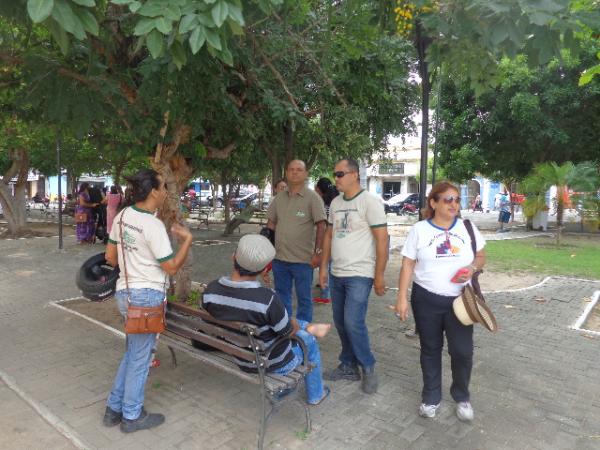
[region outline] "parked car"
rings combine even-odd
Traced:
[[[410,203],[418,208],[419,204],[419,193],[406,193],[394,196],[384,202],[384,208],[386,213],[394,213],[399,214],[403,207],[405,203]]]
[[[229,201],[230,207],[235,211],[243,209],[250,204],[254,204],[258,202],[259,195],[258,191],[254,193],[251,193],[232,198]]]

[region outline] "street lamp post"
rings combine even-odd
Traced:
[[[58,134],[56,140],[57,165],[58,173],[58,212],[59,234],[59,250],[63,250],[63,227],[62,212],[63,208],[62,195],[62,170],[61,165],[60,142],[60,134]]]

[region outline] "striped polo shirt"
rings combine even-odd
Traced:
[[[208,284],[203,294],[203,307],[216,319],[227,321],[238,321],[252,324],[258,327],[257,339],[261,340],[268,346],[274,342],[279,336],[289,333],[292,327],[291,323],[284,305],[273,290],[262,286],[258,281],[233,281],[228,277],[223,277]],[[291,340],[284,340],[271,352],[267,367],[267,371],[271,372],[288,364],[294,357]],[[256,365],[243,360],[237,359],[237,363],[242,370],[249,372],[257,372]]]

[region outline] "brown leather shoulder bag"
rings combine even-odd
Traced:
[[[125,334],[138,334],[151,333],[155,334],[162,333],[165,329],[166,325],[165,312],[165,302],[158,306],[154,307],[148,307],[136,306],[131,304],[129,284],[128,285],[127,265],[126,261],[127,255],[123,237],[123,218],[125,211],[122,212],[119,222],[119,231],[122,254],[124,274],[127,289],[128,301],[127,317],[125,323]]]

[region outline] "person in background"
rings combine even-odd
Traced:
[[[267,228],[275,231],[275,246],[277,254],[272,263],[272,268],[276,292],[286,307],[289,316],[292,317],[292,291],[295,287],[297,301],[296,319],[312,323],[313,306],[312,301],[312,287],[313,269],[319,266],[321,259],[323,237],[326,225],[326,218],[322,200],[315,192],[306,186],[308,171],[304,162],[300,160],[291,160],[286,168],[287,191],[283,191],[276,195],[267,212]]]
[[[286,191],[287,191],[288,187],[287,183],[284,179],[280,179],[275,185],[275,195],[276,195],[281,192]]]
[[[458,217],[460,213],[460,197],[458,188],[446,181],[434,184],[428,196],[424,215],[425,219],[415,224],[409,231],[402,252],[403,257],[396,305],[391,308],[402,322],[408,317],[408,289],[414,274],[411,293],[411,305],[420,340],[420,357],[423,385],[419,415],[426,418],[434,418],[442,400],[442,352],[445,334],[451,361],[452,382],[450,393],[456,404],[456,414],[460,421],[473,421],[474,414],[470,399],[469,385],[473,363],[473,326],[464,326],[453,312],[453,302],[475,273],[483,267],[486,259],[484,249],[485,242],[479,231],[473,226],[476,254],[473,254],[471,238],[464,221]]]
[[[498,222],[500,223],[500,227],[499,232],[509,231],[504,229],[504,224],[508,223],[511,217],[510,206],[510,202],[508,193],[506,191],[501,194],[499,201],[499,205],[500,213],[499,211]]]
[[[327,218],[329,215],[329,207],[334,198],[338,196],[339,192],[329,179],[325,177],[318,179],[315,189],[315,192],[320,195],[323,200]],[[319,297],[315,297],[312,301],[316,303],[327,304],[331,303],[329,283],[329,274],[328,272],[327,281],[327,285],[323,287],[319,284],[320,292]],[[329,273],[331,269],[331,263],[329,263]]]
[[[106,196],[107,210],[107,231],[109,235],[112,229],[114,217],[115,217],[123,200],[123,196],[119,191],[119,185],[112,185],[110,191]]]
[[[95,226],[95,217],[93,213],[93,208],[97,207],[97,203],[91,202],[89,192],[89,184],[85,182],[80,185],[78,193],[78,198],[77,205],[75,208],[75,214],[85,213],[87,216],[87,221],[83,222],[77,223],[76,228],[76,236],[79,244],[90,244],[94,242]]]

